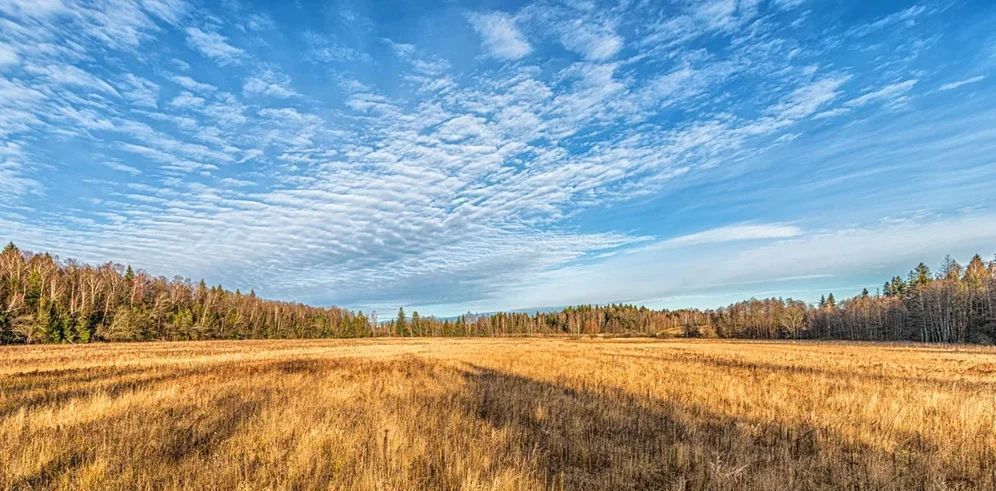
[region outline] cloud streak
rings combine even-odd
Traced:
[[[796,226],[776,224],[745,224],[741,225],[731,225],[668,239],[654,246],[661,248],[686,247],[694,245],[711,244],[751,240],[788,238],[802,235],[802,230]]]
[[[986,78],[980,75],[978,76],[970,77],[965,79],[946,83],[941,85],[938,90],[941,91],[947,91],[952,90],[968,85],[977,83],[982,81]]]
[[[209,31],[204,31],[197,27],[189,27],[185,30],[188,44],[199,51],[204,55],[215,60],[224,65],[237,63],[244,55],[244,51],[229,44],[224,36],[218,33]]]

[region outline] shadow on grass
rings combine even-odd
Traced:
[[[585,489],[835,489],[920,489],[940,486],[975,489],[991,483],[992,476],[958,476],[939,481],[945,475],[931,459],[932,450],[928,447],[898,455],[848,441],[828,430],[810,426],[787,426],[739,420],[692,405],[647,399],[612,388],[581,390],[472,365],[464,374],[469,390],[464,399],[466,411],[495,427],[513,432],[516,447],[501,450],[538,464],[541,482],[548,488]]]
[[[96,459],[92,449],[101,448],[113,469],[162,477],[178,467],[194,466],[209,474],[227,442],[259,417],[260,412],[281,400],[279,389],[256,384],[249,391],[240,380],[267,375],[296,377],[332,379],[341,384],[380,384],[396,390],[369,392],[374,399],[343,402],[355,413],[356,431],[372,431],[367,450],[352,448],[353,462],[384,460],[371,471],[386,480],[424,488],[458,488],[467,483],[465,470],[453,470],[453,452],[485,448],[486,458],[467,464],[487,468],[484,474],[496,477],[513,466],[516,472],[527,473],[547,488],[578,489],[986,489],[993,484],[996,465],[992,456],[965,456],[980,459],[979,469],[990,474],[962,475],[938,462],[937,449],[909,434],[912,444],[895,454],[852,442],[836,431],[806,425],[792,426],[734,418],[686,401],[660,400],[601,385],[571,386],[474,365],[459,369],[411,357],[392,361],[308,359],[265,361],[229,366],[128,373],[134,380],[119,390],[135,390],[173,383],[194,384],[210,392],[196,402],[178,399],[163,407],[147,404],[110,417],[49,430],[34,436],[68,444],[62,452],[41,464],[34,473],[3,483],[0,471],[0,488],[53,488]],[[382,403],[396,393],[394,418],[408,418],[422,424],[405,426],[403,438],[429,443],[409,454],[387,455],[387,435],[379,432],[377,414],[368,406]],[[322,462],[300,480],[302,489],[336,484],[327,480],[345,473]],[[393,459],[412,464],[413,476],[393,475],[387,464]],[[421,392],[424,381],[438,378],[448,382],[440,392]],[[467,449],[448,444],[458,431],[470,436]],[[114,433],[118,429],[146,428],[142,442],[129,442],[135,432]],[[495,430],[503,434],[491,448],[476,445]],[[68,393],[38,404],[47,404],[78,396]],[[99,433],[104,440],[98,444],[91,439]],[[316,412],[316,425],[324,419]]]

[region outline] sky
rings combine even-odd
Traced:
[[[996,3],[989,1],[893,2],[791,0],[458,2],[452,1],[199,2],[183,0],[0,0],[0,241],[85,262],[130,264],[155,275],[179,275],[271,298],[389,312],[400,306],[433,315],[624,301],[656,307],[715,307],[750,297],[790,297],[811,301],[830,291],[841,298],[874,288],[922,260],[935,267],[948,254],[963,262],[977,252],[990,259],[996,250]]]

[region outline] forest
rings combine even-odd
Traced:
[[[556,312],[469,314],[452,319],[439,319],[400,309],[394,319],[378,321],[376,316],[337,307],[319,307],[260,298],[252,291],[245,293],[177,277],[170,279],[114,263],[95,266],[24,251],[10,242],[0,254],[0,344],[41,343],[83,343],[101,341],[161,341],[215,339],[344,338],[380,336],[486,336],[559,334],[709,337],[763,339],[825,339],[938,342],[993,344],[996,340],[996,259],[987,262],[977,254],[964,266],[949,258],[935,273],[921,262],[904,278],[896,275],[873,294],[866,289],[855,297],[838,300],[831,293],[814,306],[798,300],[778,298],[751,299],[713,310],[658,310],[623,304],[574,306]]]

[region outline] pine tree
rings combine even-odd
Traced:
[[[56,343],[62,343],[65,339],[65,334],[63,329],[62,320],[59,314],[57,305],[46,297],[43,297],[39,303],[37,318],[37,326],[42,336],[49,342]]]
[[[413,336],[421,336],[425,334],[422,331],[421,319],[417,311],[413,311],[411,318],[411,331]]]
[[[405,313],[402,306],[398,311],[397,317],[395,323],[395,331],[398,336],[407,336],[409,335]]]
[[[78,329],[77,316],[73,315],[63,315],[60,319],[63,330],[64,342],[75,343],[79,342],[80,337]]]
[[[929,268],[925,263],[921,262],[910,272],[908,284],[912,288],[918,288],[929,284],[931,280],[931,273]]]
[[[79,342],[84,343],[90,342],[93,336],[93,326],[92,315],[88,313],[82,313],[77,316],[75,323],[76,324],[75,329],[77,337]]]
[[[12,328],[12,323],[10,317],[5,309],[0,309],[0,344],[14,343],[18,341],[18,337]]]
[[[372,334],[369,327],[368,319],[364,314],[362,310],[359,310],[355,317],[355,325],[356,327],[354,333],[356,337],[362,337],[371,336]]]
[[[892,295],[898,296],[902,296],[906,294],[908,290],[908,286],[906,282],[899,276],[895,276],[891,281],[891,286]]]
[[[826,305],[830,308],[835,308],[836,306],[836,302],[833,293],[830,293],[827,298],[826,301]]]

